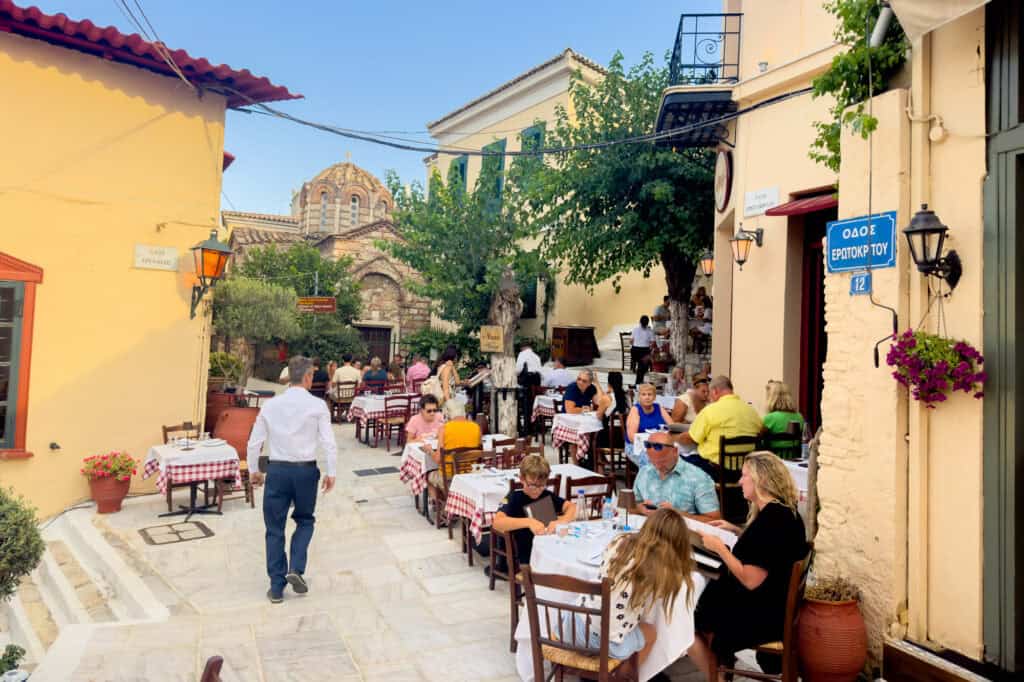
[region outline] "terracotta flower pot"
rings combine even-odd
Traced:
[[[828,602],[805,598],[800,614],[798,626],[798,649],[803,671],[802,678],[808,682],[848,682],[856,679],[866,663],[867,651],[867,639],[865,622],[856,601]]]
[[[89,482],[92,499],[97,503],[97,513],[111,513],[120,511],[124,499],[129,491],[130,479],[122,481],[112,477],[90,479]]]

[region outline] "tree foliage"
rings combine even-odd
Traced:
[[[537,168],[533,182],[525,183],[519,208],[533,223],[550,227],[543,239],[543,254],[565,266],[567,282],[590,287],[610,279],[616,287],[625,273],[638,271],[648,277],[655,264],[665,265],[669,294],[680,301],[686,298],[699,252],[711,244],[713,225],[713,153],[703,149],[674,150],[649,143],[616,145],[592,150],[577,150],[557,155],[553,164]],[[668,66],[657,66],[650,52],[626,72],[621,53],[615,53],[603,80],[592,86],[577,73],[572,79],[569,92],[573,113],[559,106],[554,124],[545,141],[545,147],[575,146],[617,140],[653,132],[663,90],[668,84]]]
[[[311,296],[316,294],[337,297],[337,317],[345,324],[359,317],[361,306],[358,283],[353,281],[350,271],[352,260],[346,257],[335,261],[322,257],[318,249],[305,243],[294,243],[285,250],[270,246],[256,248],[247,252],[245,261],[236,269],[236,273],[245,277],[265,280],[276,285],[291,289],[299,296]]]
[[[847,51],[834,57],[830,68],[812,81],[814,98],[829,94],[836,99],[830,110],[832,121],[814,123],[817,134],[809,153],[810,158],[838,173],[840,166],[840,139],[842,128],[846,126],[866,139],[877,126],[878,120],[866,112],[864,103],[869,95],[869,83],[874,94],[884,92],[893,76],[901,69],[905,61],[908,44],[902,28],[894,17],[881,45],[875,49],[868,46],[868,37],[876,22],[881,5],[875,0],[830,0],[824,7],[838,19],[834,39],[849,47]],[[869,79],[869,57],[871,64]]]
[[[422,277],[406,284],[416,293],[434,300],[438,305],[437,312],[442,318],[457,323],[463,331],[475,330],[488,321],[489,308],[505,268],[512,267],[521,286],[532,278],[551,278],[551,274],[538,254],[522,245],[533,233],[506,208],[508,195],[515,190],[503,177],[503,164],[488,160],[496,157],[487,157],[472,192],[468,192],[454,163],[450,169],[447,184],[436,171],[429,179],[429,192],[425,192],[421,183],[414,183],[406,190],[393,170],[387,173],[386,182],[395,199],[394,224],[401,240],[378,243],[379,247],[416,270]]]
[[[229,337],[240,337],[252,342],[267,342],[277,339],[292,339],[300,335],[296,295],[291,289],[279,285],[238,276],[230,276],[214,288],[213,309],[213,322],[216,333]]]
[[[35,510],[20,497],[16,497],[13,489],[0,488],[0,601],[4,601],[12,596],[17,588],[21,577],[29,574],[38,564],[42,557],[45,546],[38,530]]]
[[[300,333],[296,337],[288,339],[290,352],[311,357],[320,357],[326,362],[330,360],[339,361],[345,353],[350,353],[356,358],[366,358],[368,352],[367,347],[358,330],[342,321],[335,315],[307,313],[299,315]],[[387,363],[389,358],[382,358]]]

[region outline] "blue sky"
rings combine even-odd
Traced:
[[[138,0],[165,44],[215,62],[248,69],[305,96],[305,100],[276,104],[297,116],[352,129],[422,131],[427,123],[569,47],[603,65],[618,48],[632,64],[647,50],[659,57],[671,48],[681,12],[720,12],[721,0],[631,0],[524,0],[501,4],[469,0],[365,2],[314,0],[287,2],[264,0]],[[382,178],[386,169],[396,169],[405,181],[423,180],[422,153],[400,151],[342,138],[267,117],[228,112],[225,148],[238,158],[225,175],[223,208],[268,213],[287,213],[291,191],[324,168],[352,154],[352,161]],[[34,0],[42,10],[135,32],[113,0]]]

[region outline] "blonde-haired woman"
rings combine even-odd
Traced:
[[[717,536],[702,536],[704,547],[720,556],[726,569],[721,579],[712,582],[700,597],[695,614],[696,638],[689,652],[709,681],[718,680],[717,668],[720,662],[731,667],[737,651],[782,639],[789,578],[793,564],[805,556],[807,549],[804,526],[797,509],[798,495],[796,486],[785,464],[774,453],[759,450],[745,457],[740,485],[749,505],[747,522],[742,529],[722,520],[711,523],[740,535],[731,551]]]
[[[763,421],[766,430],[770,433],[787,433],[790,422],[797,422],[800,430],[804,424],[804,419],[797,409],[796,402],[787,384],[780,381],[770,380],[766,386],[766,412]]]
[[[692,577],[695,566],[686,523],[681,514],[671,509],[661,509],[648,516],[639,533],[621,535],[610,543],[604,553],[599,574],[601,578],[608,577],[612,585],[610,612],[617,615],[609,625],[609,654],[612,658],[625,659],[637,652],[639,664],[643,664],[655,643],[656,629],[650,621],[653,609],[660,605],[669,620],[677,599],[683,598],[688,606],[692,605],[694,587]],[[589,641],[589,646],[600,646],[600,623],[591,619],[589,633],[584,633],[585,625],[581,616],[576,616],[576,632],[578,641]],[[600,596],[587,596],[580,598],[584,606],[600,608]]]

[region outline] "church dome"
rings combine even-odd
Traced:
[[[332,165],[323,170],[310,180],[308,184],[315,185],[321,181],[329,183],[339,188],[352,184],[361,185],[373,193],[379,193],[389,197],[391,196],[385,185],[374,175],[352,163],[347,161]]]

